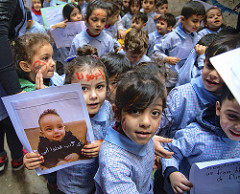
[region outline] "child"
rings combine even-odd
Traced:
[[[164,160],[166,159],[161,159],[164,175],[170,182],[174,193],[182,193],[190,190],[194,185],[188,181],[189,171],[182,171],[179,165],[183,158],[186,158],[191,167],[192,163],[214,160],[236,158],[240,158],[240,105],[226,86],[224,86],[222,93],[221,100],[216,102],[216,107],[204,109],[197,118],[196,122],[192,123],[185,128],[176,132],[173,142],[167,145],[165,148],[175,152],[172,159]],[[213,114],[215,109],[216,116]]]
[[[127,29],[125,32],[126,34],[134,28],[139,29],[139,30],[144,28],[145,27],[148,20],[148,18],[146,14],[141,12],[136,13],[135,15],[133,15],[131,24],[131,28]],[[118,39],[118,41],[122,47],[124,45],[125,37],[122,39]]]
[[[32,15],[32,19],[42,25],[43,25],[43,19],[41,13],[42,4],[41,0],[32,0],[32,9],[31,13]]]
[[[139,12],[141,6],[140,2],[141,4],[140,0],[130,0],[129,5],[130,9],[129,7],[129,12],[123,16],[123,19],[122,17],[121,22],[124,28],[124,30],[126,30],[130,28],[132,23],[132,17]]]
[[[120,53],[124,53],[128,59],[131,63],[132,66],[134,66],[141,62],[147,62],[152,60],[144,54],[146,53],[148,46],[148,36],[146,31],[141,30],[133,28],[130,32],[128,32],[125,38],[124,46],[123,47],[123,51],[120,51]]]
[[[77,1],[78,5],[80,8],[82,14],[82,18],[86,17],[85,16],[87,7],[89,0],[83,1],[85,0],[77,0],[76,3]]]
[[[143,0],[142,6],[143,10],[143,12],[147,14],[148,18],[148,21],[145,27],[145,29],[148,33],[149,34],[154,31],[156,30],[156,28],[154,18],[156,14],[155,9],[156,0]]]
[[[125,55],[119,53],[115,53],[111,52],[113,53],[106,53],[101,56],[101,59],[105,66],[106,66],[107,72],[109,78],[109,82],[108,87],[109,87],[109,91],[107,95],[107,99],[113,104],[115,101],[116,90],[118,86],[118,83],[122,74],[130,70],[131,69],[131,65],[129,61]]]
[[[16,39],[14,49],[16,68],[19,76],[19,80],[22,90],[27,92],[32,91],[36,89],[41,89],[53,85],[61,85],[63,80],[59,79],[52,78],[54,74],[55,63],[53,59],[53,49],[50,42],[50,38],[46,35],[41,33],[30,33],[19,37]]]
[[[172,70],[176,72],[181,68],[190,52],[194,47],[196,43],[197,39],[197,35],[196,30],[200,27],[203,17],[205,13],[205,9],[203,5],[196,1],[192,1],[186,3],[183,7],[181,13],[181,22],[179,26],[172,32],[168,34],[168,35],[160,44],[156,44],[154,48],[154,54],[159,56],[159,58],[163,58]]]
[[[38,121],[40,128],[40,132],[38,148],[38,153],[44,157],[44,161],[42,165],[46,168],[50,168],[67,163],[68,162],[72,162],[78,160],[82,156],[81,151],[84,145],[82,141],[77,139],[70,131],[65,131],[65,127],[62,119],[58,113],[53,109],[47,109],[39,117]],[[56,151],[50,151],[57,146],[57,147],[61,146],[63,148]],[[71,147],[68,145],[71,144]]]
[[[97,48],[99,56],[100,56],[106,52],[113,52],[114,50],[114,44],[115,42],[111,36],[110,36],[105,32],[103,30],[106,24],[108,18],[106,6],[100,1],[96,0],[93,0],[89,2],[87,9],[85,18],[85,22],[87,26],[87,30],[82,31],[82,32],[75,36],[75,38],[73,39],[69,54],[70,56],[76,54],[76,49],[80,47],[85,44],[88,44],[96,48]]]
[[[199,40],[205,35],[211,33],[215,33],[215,34],[221,31],[223,26],[223,18],[221,10],[215,6],[207,10],[203,22],[204,20],[204,24],[205,28],[204,28],[198,32],[198,40]]]
[[[122,5],[123,3],[122,9],[120,14],[122,18],[129,10],[129,4],[130,0],[123,0],[123,1]]]
[[[160,15],[168,13],[168,1],[166,0],[157,0],[156,3],[156,13],[158,14],[162,14]]]
[[[167,14],[161,15],[157,18],[156,19],[156,28],[157,30],[149,34],[149,45],[147,54],[149,57],[153,53],[153,49],[155,45],[156,44],[157,44],[161,41],[164,36],[165,35],[172,31],[172,29],[176,22],[175,16],[169,13],[165,13]]]
[[[96,193],[153,193],[152,174],[154,158],[154,145],[152,139],[159,125],[163,108],[165,104],[165,94],[163,84],[154,76],[150,76],[146,77],[133,71],[128,71],[121,80],[117,89],[114,109],[116,121],[116,124],[112,127],[108,128],[107,134],[102,144],[99,156],[99,170],[94,178],[96,185]]]
[[[44,26],[33,20],[32,17],[30,9],[29,9],[25,7],[25,8],[27,15],[27,20],[26,33],[42,33],[47,34],[46,30],[45,30]]]
[[[89,163],[76,165],[66,168],[57,171],[57,183],[58,187],[62,192],[67,193],[81,193],[86,194],[90,193],[94,191],[94,182],[93,178],[97,170],[98,166],[98,155],[102,140],[105,136],[107,127],[111,124],[112,107],[110,103],[105,100],[107,92],[108,80],[106,69],[104,65],[97,56],[90,55],[88,56],[78,56],[70,61],[66,69],[65,84],[77,83],[81,83],[84,97],[89,115],[95,139],[95,142],[91,144],[85,145],[82,150],[82,154],[90,159],[90,157],[94,159]],[[34,169],[38,167],[41,163],[41,156],[36,153],[29,153],[24,159],[25,165],[30,169]]]

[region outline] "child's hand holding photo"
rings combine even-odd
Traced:
[[[72,162],[78,160],[80,156],[78,155],[80,154],[75,153],[73,153],[68,155],[63,159],[68,162]]]
[[[87,157],[93,158],[94,157],[98,157],[102,141],[103,140],[96,140],[94,143],[88,144],[84,146],[82,150],[82,154]]]
[[[40,166],[44,161],[43,155],[42,157],[39,153],[33,152],[32,153],[28,153],[24,156],[23,161],[24,164],[27,169],[32,170],[37,168],[40,167]]]

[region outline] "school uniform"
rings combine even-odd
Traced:
[[[198,38],[197,36],[198,41],[204,36],[208,34],[217,34],[223,29],[221,28],[217,31],[213,31],[208,28],[204,28],[198,32]]]
[[[178,72],[186,60],[191,51],[194,47],[196,43],[197,39],[197,33],[195,32],[190,34],[186,33],[182,27],[181,23],[178,27],[168,34],[164,40],[159,44],[154,45],[154,53],[155,55],[159,55],[159,57],[164,59],[168,56],[177,57],[181,59],[176,65],[172,65],[168,64],[168,65],[173,71]]]
[[[76,35],[72,42],[71,48],[70,49],[69,56],[74,55],[76,55],[77,51],[77,48],[81,47],[86,44],[93,46],[93,47],[97,48],[98,54],[100,56],[107,52],[114,52],[114,42],[113,38],[103,31],[96,37],[94,37],[90,36],[87,32],[87,30],[85,30],[80,33]]]
[[[43,19],[41,14],[41,10],[38,14],[35,10],[32,9],[31,11],[32,19],[33,20],[36,22],[37,22],[42,25],[43,25]]]
[[[148,143],[144,145],[137,144],[131,140],[127,137],[115,130],[114,128],[110,127],[107,132],[105,139],[102,144],[99,156],[99,168],[97,173],[94,178],[96,186],[96,194],[105,193],[139,193],[144,194],[149,193],[153,193],[153,185],[152,176],[154,157],[154,144],[152,138]]]
[[[42,33],[47,34],[47,33],[43,25],[39,24],[39,23],[34,21],[34,22],[31,28],[27,29],[26,28],[26,33]]]
[[[97,171],[98,167],[98,157],[92,159],[92,161],[88,163],[84,163],[65,168],[58,171],[57,172],[57,183],[58,187],[62,192],[67,193],[75,193],[88,194],[92,192],[94,188],[94,179],[93,179]],[[106,99],[98,112],[95,116],[90,119],[92,127],[95,140],[103,140],[106,134],[106,130],[111,124],[113,112],[112,111],[112,106]]]
[[[130,28],[131,28],[132,20],[132,13],[131,15],[128,11],[127,15],[126,13],[121,20],[121,22],[124,28],[124,30],[126,30]]]
[[[144,28],[148,33],[149,34],[155,31],[156,29],[156,24],[154,20],[154,16],[156,15],[156,12],[151,12],[147,14],[148,20],[145,27]]]
[[[168,33],[164,35],[161,35],[157,30],[149,34],[149,44],[147,54],[147,56],[151,56],[152,52],[153,54],[155,44],[159,44],[162,40],[164,38],[165,38]]]

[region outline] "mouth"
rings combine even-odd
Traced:
[[[98,107],[99,103],[91,103],[93,104],[88,104],[88,107],[92,109],[94,109]]]
[[[240,130],[239,132],[231,130],[230,129],[230,134],[235,137],[240,137]]]
[[[211,80],[207,80],[205,81],[209,84],[207,85],[213,85],[211,86],[216,85],[220,84],[216,82]]]
[[[137,131],[136,133],[138,137],[142,138],[146,139],[145,138],[149,137],[150,134],[151,136],[151,132],[141,131]]]

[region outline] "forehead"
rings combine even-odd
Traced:
[[[143,3],[155,3],[155,0],[143,0]]]
[[[91,14],[90,16],[93,17],[101,17],[106,18],[107,16],[107,11],[103,9],[94,9]]]
[[[190,20],[188,21],[193,20],[203,20],[204,15],[203,17],[203,15],[199,15],[193,14],[195,15],[191,15],[187,20]]]
[[[132,22],[138,23],[139,24],[144,23],[142,19],[141,18],[137,18],[137,20],[134,16],[132,19]]]
[[[162,23],[167,24],[166,20],[162,18],[161,18],[157,20],[160,24],[160,21]]]
[[[99,67],[93,68],[91,69],[87,67],[84,68],[76,69],[74,73],[74,77],[72,81],[74,83],[90,83],[92,81],[100,82],[105,81],[105,74],[103,68]]]
[[[230,100],[227,98],[225,98],[222,102],[222,108],[228,109],[232,109],[236,110],[236,113],[237,111],[240,115],[240,105],[237,101],[236,99]]]
[[[39,0],[34,0],[31,2],[36,3],[41,3],[41,1]]]
[[[220,13],[221,15],[221,11],[218,9],[212,9],[208,11],[207,14],[207,15],[216,14]]]
[[[159,6],[160,10],[162,8],[164,8],[168,7],[168,4],[163,4]]]
[[[53,114],[47,114],[43,116],[42,116],[39,121],[39,122],[43,124],[44,123],[54,120],[54,121],[58,120],[58,121],[62,122],[62,120],[60,116]]]

